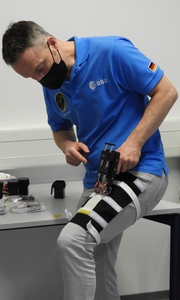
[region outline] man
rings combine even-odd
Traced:
[[[114,268],[118,250],[123,231],[155,207],[166,191],[168,170],[165,160],[163,148],[158,128],[177,99],[177,91],[158,66],[144,55],[127,39],[120,37],[103,37],[81,38],[74,37],[67,41],[58,40],[34,22],[26,21],[20,21],[9,26],[3,37],[3,58],[17,73],[26,78],[30,77],[42,84],[47,110],[49,124],[52,130],[55,142],[65,155],[67,163],[77,167],[81,163],[85,165],[84,190],[78,206],[79,210],[69,223],[64,227],[58,239],[58,246],[64,282],[64,300],[102,299],[115,300],[119,299]],[[101,153],[105,142],[115,144],[116,152],[120,153],[116,174],[111,193],[107,195],[93,193],[97,177]],[[76,124],[77,134],[77,140],[72,126]]]

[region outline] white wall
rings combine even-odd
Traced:
[[[105,0],[93,0],[89,1],[81,0],[55,0],[47,1],[39,0],[35,1],[27,0],[7,0],[3,2],[3,7],[0,11],[0,35],[2,35],[11,21],[26,20],[32,20],[39,23],[58,38],[64,40],[74,35],[80,36],[107,35],[121,35],[130,38],[138,48],[163,68],[166,74],[174,84],[180,94],[180,82],[179,78],[180,62],[180,37],[179,33],[180,23],[179,13],[180,9],[180,4],[179,0],[153,0],[149,1],[139,0],[115,0],[111,1]],[[46,126],[46,115],[41,88],[39,84],[30,79],[25,79],[14,73],[11,68],[6,66],[4,62],[0,59],[0,128],[25,128]],[[178,101],[167,118],[175,117],[179,118],[180,104]]]

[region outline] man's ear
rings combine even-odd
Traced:
[[[49,46],[54,46],[55,49],[58,49],[58,46],[57,41],[54,37],[50,36],[47,38],[47,44],[48,42]]]

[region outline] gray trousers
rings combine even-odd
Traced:
[[[116,278],[115,265],[118,251],[123,232],[130,226],[134,224],[137,218],[137,208],[134,203],[130,203],[121,210],[99,234],[101,240],[99,244],[96,239],[83,228],[77,224],[69,222],[62,230],[58,238],[57,243],[60,256],[60,260],[63,277],[64,289],[64,300],[119,300],[119,295],[116,282],[117,276]],[[138,203],[140,210],[139,218],[145,215],[155,207],[162,198],[166,190],[168,183],[168,179],[164,174],[160,177],[155,175],[134,171],[130,172],[137,177],[145,188],[142,193],[138,196]],[[93,189],[85,189],[78,204],[78,209],[86,201],[92,193]]]

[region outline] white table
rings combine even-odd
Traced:
[[[34,184],[29,186],[29,194],[31,194],[35,197],[35,201],[40,202],[45,204],[46,210],[42,212],[26,213],[17,213],[7,212],[7,214],[0,216],[0,230],[10,229],[25,228],[42,226],[55,225],[62,225],[67,223],[67,218],[65,213],[65,209],[75,214],[77,203],[83,190],[82,181],[72,181],[67,183],[65,190],[65,199],[54,199],[54,197],[51,193],[51,184]],[[54,215],[62,215],[59,217],[55,219]]]

